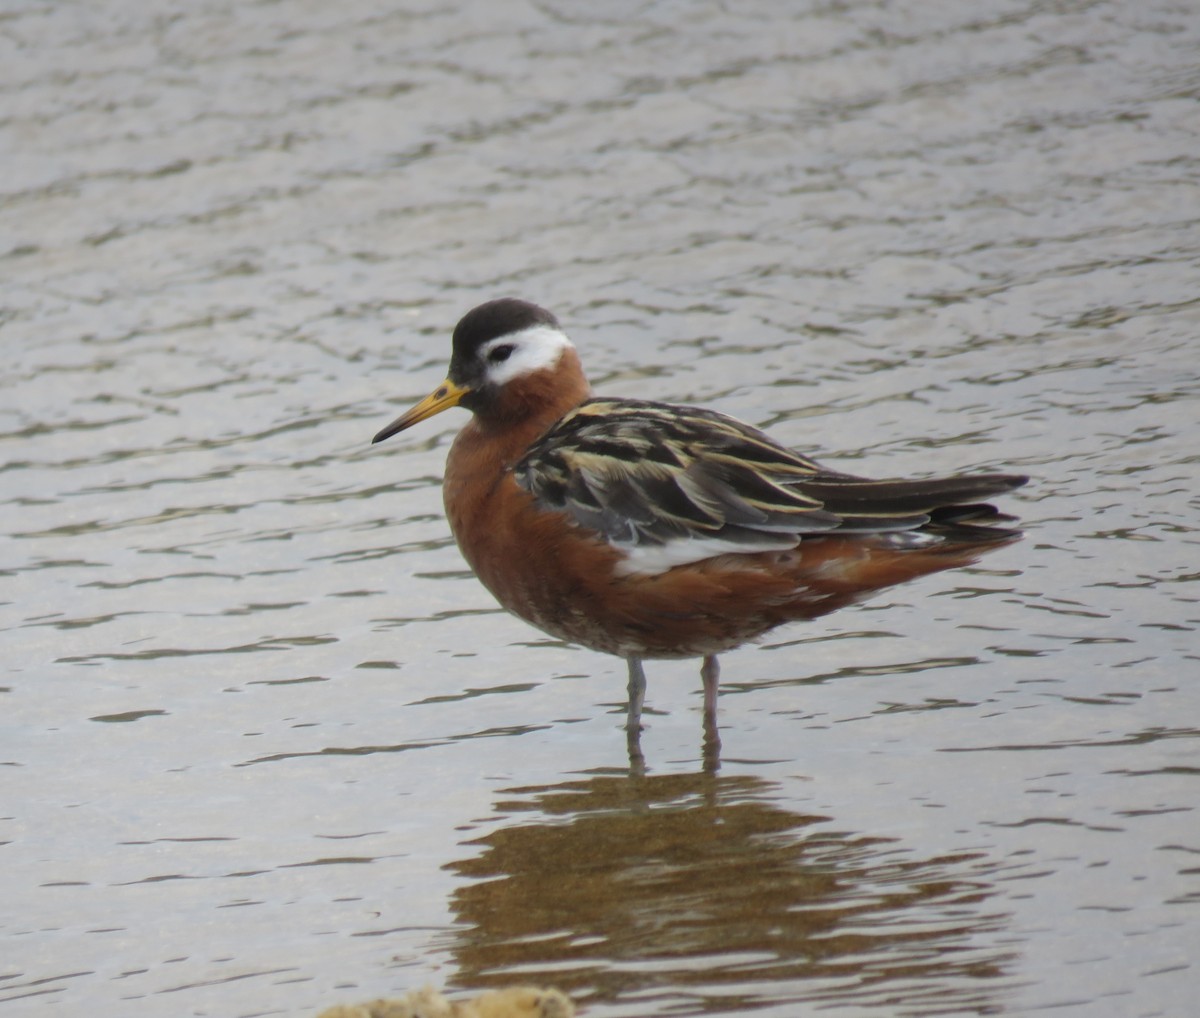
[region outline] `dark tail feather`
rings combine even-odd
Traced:
[[[995,523],[1016,522],[1017,517],[999,511],[989,503],[944,506],[933,510],[929,514],[930,525],[947,525],[971,523],[982,523],[989,526]]]
[[[1020,475],[986,474],[915,480],[873,480],[831,475],[798,484],[804,493],[821,500],[824,509],[842,518],[838,531],[879,532],[921,529],[937,530],[945,537],[964,541],[1001,540],[1019,533],[992,527],[995,523],[1012,522],[1014,518],[979,500],[1008,492],[1026,483],[1028,478]]]
[[[945,507],[962,505],[1006,493],[1026,483],[1028,478],[1020,475],[990,474],[916,480],[876,480],[836,477],[805,480],[798,485],[802,491],[821,500],[826,508],[835,513],[850,515],[889,515],[929,513]]]

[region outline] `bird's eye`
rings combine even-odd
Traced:
[[[493,348],[488,352],[487,357],[488,362],[494,364],[498,364],[507,360],[515,350],[514,346],[510,344],[504,344]]]

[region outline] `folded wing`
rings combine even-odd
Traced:
[[[1006,519],[992,508],[977,501],[1011,490],[1027,480],[1017,475],[989,474],[917,480],[872,480],[830,471],[740,421],[709,410],[644,401],[592,399],[579,406],[540,438],[513,468],[514,478],[544,508],[562,511],[617,546],[666,568],[732,551],[750,552],[795,547],[802,537],[835,531],[875,533]]]

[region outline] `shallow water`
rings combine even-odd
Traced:
[[[236,3],[111,2],[15,5],[0,15],[0,260],[2,587],[0,1014],[286,1016],[431,983],[462,990],[526,980],[559,984],[597,1017],[697,1014],[1191,1014],[1197,985],[1200,555],[1196,437],[1200,415],[1199,16],[1188,3],[972,4],[618,4],[593,17],[566,3]],[[539,300],[563,318],[601,392],[713,404],[845,469],[884,476],[1004,467],[1035,478],[1004,505],[1023,516],[1028,538],[966,570],[936,575],[723,657],[720,769],[704,767],[696,664],[652,662],[641,775],[625,755],[622,663],[549,640],[498,610],[461,562],[442,516],[439,480],[454,414],[372,449],[369,436],[443,377],[450,327],[467,307],[502,292]]]

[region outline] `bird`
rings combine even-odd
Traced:
[[[376,444],[455,406],[472,414],[450,445],[442,484],[446,516],[461,553],[479,580],[505,609],[553,637],[625,659],[628,672],[626,728],[639,732],[646,688],[644,659],[700,658],[706,732],[715,741],[720,655],[788,622],[813,619],[919,576],[965,565],[1021,536],[1017,530],[995,525],[1014,520],[983,500],[1017,489],[1029,478],[1011,473],[977,473],[921,479],[870,479],[830,469],[742,421],[711,409],[646,400],[593,395],[576,348],[552,311],[521,299],[502,296],[469,310],[454,327],[447,379],[373,436]]]

